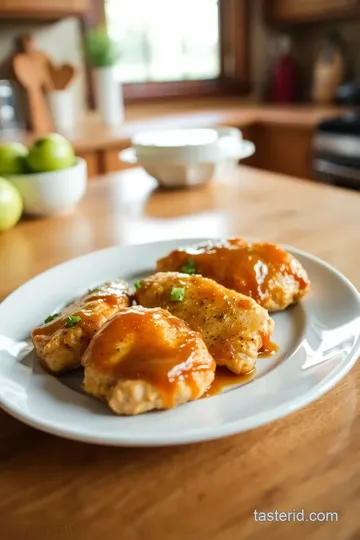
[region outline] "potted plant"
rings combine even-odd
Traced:
[[[86,52],[93,70],[93,76],[97,106],[100,112],[103,122],[110,125],[118,124],[122,122],[124,117],[124,108],[121,84],[116,80],[114,68],[120,56],[118,44],[109,36],[105,28],[99,27],[88,31],[85,37],[85,46]]]

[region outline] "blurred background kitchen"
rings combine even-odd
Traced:
[[[360,101],[360,2],[356,0],[130,0],[0,0],[0,136],[2,140],[16,140],[28,144],[38,136],[51,131],[63,133],[73,144],[76,154],[86,160],[89,178],[132,166],[119,159],[119,153],[129,146],[131,137],[141,131],[156,128],[231,126],[241,129],[245,138],[255,143],[256,153],[244,162],[254,167],[298,177],[337,184],[356,189],[360,186],[360,118],[356,114]]]

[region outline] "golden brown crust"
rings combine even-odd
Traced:
[[[177,249],[172,252],[157,262],[157,271],[187,271],[191,262],[190,270],[209,278],[228,288],[249,296],[256,300],[260,305],[271,311],[276,311],[285,309],[291,304],[298,301],[306,295],[310,287],[310,283],[305,270],[297,259],[277,245],[265,242],[249,243],[240,238],[232,238],[214,243],[209,242]]]
[[[96,332],[109,318],[120,310],[130,305],[131,299],[128,285],[122,281],[115,281],[107,283],[95,290],[86,294],[72,303],[50,322],[34,329],[32,333],[32,338],[37,355],[43,368],[50,373],[55,375],[81,366],[81,358],[91,339]]]
[[[274,327],[274,323],[267,311],[250,298],[220,285],[214,281],[198,275],[190,275],[173,272],[160,272],[145,279],[135,294],[137,302],[147,307],[153,307],[158,306],[168,310],[174,315],[184,320],[194,330],[200,333],[211,354],[218,365],[224,365],[237,374],[250,372],[254,369],[255,363],[259,350],[269,344]],[[185,292],[182,301],[173,301],[171,293],[174,288],[181,289]]]
[[[120,312],[104,325],[94,337],[84,355],[83,364],[85,369],[83,387],[85,391],[107,402],[112,410],[118,414],[132,415],[155,409],[168,409],[190,400],[196,399],[204,393],[214,379],[215,363],[199,334],[191,330],[184,322],[162,309],[148,309],[141,306],[134,306]]]

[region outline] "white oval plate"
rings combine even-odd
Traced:
[[[0,405],[15,417],[46,432],[73,439],[95,443],[124,446],[148,446],[182,444],[214,439],[251,429],[282,417],[314,401],[331,388],[349,371],[356,361],[360,347],[360,295],[352,284],[334,268],[309,254],[288,248],[305,265],[312,283],[311,292],[303,302],[281,313],[275,314],[276,329],[274,340],[281,348],[275,357],[258,359],[256,377],[248,384],[238,387],[230,387],[222,394],[186,404],[172,410],[148,413],[134,417],[117,417],[102,403],[82,393],[80,389],[81,373],[55,378],[42,371],[29,345],[29,334],[45,317],[88,288],[110,279],[121,277],[132,282],[151,272],[157,259],[176,247],[199,241],[199,239],[187,239],[128,246],[118,246],[92,253],[57,266],[31,280],[10,295],[0,306]]]

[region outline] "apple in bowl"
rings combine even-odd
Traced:
[[[30,148],[28,154],[26,161],[30,171],[36,173],[62,170],[73,166],[75,162],[75,153],[72,145],[66,138],[57,133],[53,133],[37,139]]]
[[[85,160],[76,156],[73,148],[70,142],[59,134],[50,134],[36,140],[29,149],[23,159],[23,170],[18,172],[10,168],[14,172],[9,172],[9,166],[5,171],[5,166],[1,159],[1,144],[0,148],[0,173],[18,189],[23,199],[24,213],[29,215],[46,216],[63,214],[73,208],[83,197],[86,191],[87,181],[87,169]],[[12,143],[14,146],[19,143]]]

